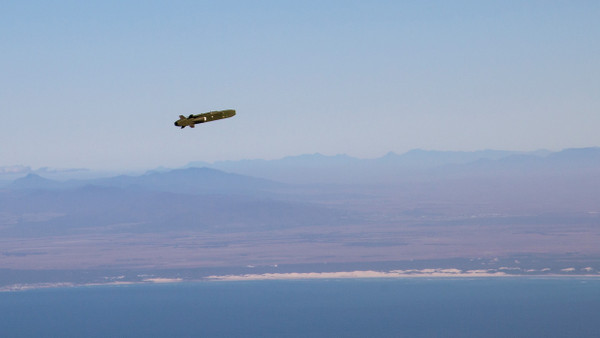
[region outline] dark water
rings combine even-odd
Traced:
[[[206,282],[166,285],[147,285],[35,290],[0,294],[0,337],[600,337],[600,280],[587,279],[515,279],[354,280],[268,281],[238,282]]]

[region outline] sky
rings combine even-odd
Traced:
[[[108,170],[183,166],[189,162],[250,159],[273,159],[316,152],[327,155],[344,154],[361,158],[377,158],[391,151],[401,153],[414,149],[473,151],[482,149],[527,150],[600,146],[600,1],[227,1],[0,1],[0,165]],[[237,109],[236,117],[182,130],[172,125],[178,116],[221,109]]]

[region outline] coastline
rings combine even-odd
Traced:
[[[572,274],[560,274],[556,273],[544,274],[517,274],[500,271],[477,270],[441,269],[423,269],[421,270],[401,270],[381,271],[367,270],[327,272],[317,272],[299,273],[295,272],[285,273],[244,274],[212,275],[197,279],[191,279],[160,277],[146,278],[139,281],[111,281],[103,283],[96,282],[86,283],[63,282],[47,283],[20,283],[0,286],[0,293],[6,293],[46,289],[58,289],[107,286],[127,286],[209,282],[271,281],[325,280],[353,279],[357,280],[378,279],[476,279],[495,278],[542,279],[600,279],[600,273]]]

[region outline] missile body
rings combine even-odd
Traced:
[[[216,111],[212,111],[205,113],[196,115],[192,114],[187,117],[181,115],[179,120],[175,121],[174,125],[182,128],[182,129],[186,126],[193,128],[196,124],[208,122],[212,121],[231,117],[236,114],[235,110],[231,109],[226,110]]]

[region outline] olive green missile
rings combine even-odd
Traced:
[[[180,115],[178,120],[174,122],[174,125],[182,128],[182,129],[189,125],[190,128],[194,128],[196,124],[208,122],[221,119],[232,117],[236,115],[236,111],[232,109],[216,111],[211,111],[206,113],[198,114],[191,114],[187,117]]]

